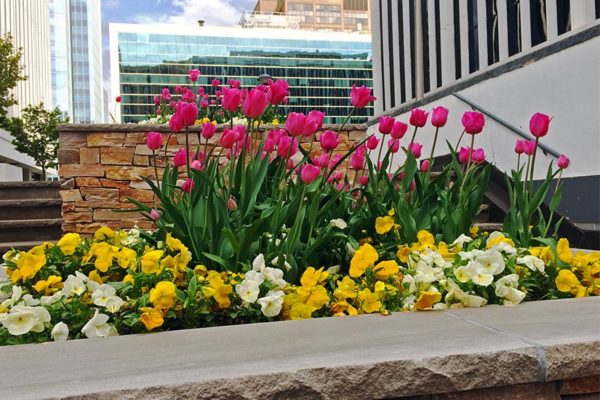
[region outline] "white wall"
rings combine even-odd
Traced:
[[[530,116],[536,112],[543,112],[553,117],[548,135],[542,139],[543,143],[568,156],[572,162],[563,177],[600,175],[600,36],[554,54],[521,68],[462,90],[460,94],[503,119],[529,133],[528,125]],[[516,166],[516,155],[513,150],[515,141],[518,136],[487,117],[485,130],[475,138],[475,146],[485,148],[488,160],[505,172]],[[461,117],[464,111],[470,110],[469,106],[452,95],[421,107],[429,111],[438,104],[450,108],[449,121],[446,127],[441,129],[436,154],[448,154],[445,139],[455,143],[462,132]],[[435,128],[429,125],[419,131],[416,141],[424,144],[423,157],[429,154]],[[540,167],[536,169],[536,179],[543,179],[548,163],[555,158],[551,156],[545,157],[538,153]],[[395,118],[408,123],[409,112]],[[405,145],[410,141],[410,131],[401,142]],[[369,132],[377,132],[377,124],[369,128]],[[398,163],[402,162],[402,157],[397,155]],[[469,145],[466,137],[462,145]]]
[[[19,167],[10,164],[0,163],[0,182],[4,182],[23,181],[23,169]]]

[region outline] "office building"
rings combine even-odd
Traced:
[[[350,110],[349,91],[353,84],[372,87],[371,36],[358,33],[303,31],[284,29],[246,29],[238,27],[159,26],[153,25],[110,24],[112,97],[120,95],[123,101],[118,112],[123,122],[135,122],[145,119],[154,109],[153,97],[161,93],[162,88],[190,84],[186,73],[194,67],[203,72],[199,82],[208,86],[214,78],[226,83],[228,79],[239,79],[244,87],[254,87],[260,75],[267,74],[276,79],[286,79],[290,86],[289,103],[284,107],[286,111],[307,112],[313,109],[324,111],[327,116],[327,122],[341,122]],[[364,122],[372,113],[372,106],[356,112],[351,122]]]

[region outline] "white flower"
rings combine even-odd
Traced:
[[[255,281],[246,279],[239,284],[235,286],[236,293],[239,295],[242,300],[249,303],[253,303],[257,300],[259,293],[260,289],[259,288],[259,284]]]
[[[266,267],[263,272],[265,279],[269,281],[276,286],[277,286],[282,289],[286,287],[287,283],[283,278],[284,273],[283,272],[283,271],[277,268]]]
[[[522,257],[521,257],[516,260],[518,264],[524,265],[526,266],[533,271],[538,271],[544,273],[545,267],[545,265],[543,261],[537,257],[530,255],[526,255]]]
[[[35,327],[38,322],[38,318],[36,313],[30,310],[18,310],[13,313],[14,307],[11,313],[4,313],[0,314],[0,322],[8,331],[12,335],[17,336],[25,334],[31,331]]]
[[[292,269],[291,265],[287,262],[287,258],[288,257],[284,256],[284,266],[288,272],[289,271]],[[274,265],[278,266],[279,264],[279,257],[275,257],[271,262],[272,265]]]
[[[252,265],[252,270],[255,271],[261,272],[266,266],[264,255],[261,253],[253,260]]]
[[[270,291],[263,297],[257,300],[257,303],[261,305],[261,310],[263,314],[267,317],[271,318],[277,316],[281,311],[282,306],[284,301],[284,292],[280,290],[275,291]]]
[[[340,265],[337,265],[330,267],[325,271],[331,275],[337,274],[338,273],[340,269]]]
[[[515,248],[504,240],[500,240],[490,248],[492,248],[505,253],[513,255],[517,252]],[[505,237],[503,233],[496,231],[491,233],[486,241],[486,245],[490,244],[492,241],[496,241],[500,238],[505,240]]]
[[[81,331],[86,337],[91,338],[104,337],[113,336],[117,334],[115,329],[107,323],[109,316],[104,314],[100,314],[97,308],[93,316],[85,325],[81,330]]]
[[[22,292],[22,288],[19,286],[13,286],[12,289],[11,293],[11,297],[3,301],[1,305],[3,309],[7,309],[15,305],[21,298]]]
[[[22,297],[21,301],[24,305],[29,306],[36,306],[40,304],[40,301],[34,298],[33,297],[31,294],[27,294]]]
[[[347,223],[342,219],[340,218],[336,218],[338,219],[332,219],[330,222],[331,225],[341,230],[345,229],[347,227]]]
[[[69,275],[66,280],[62,289],[62,293],[67,297],[71,297],[73,295],[77,295],[77,296],[81,295],[86,292],[87,288],[86,287],[85,282],[81,277],[77,276]]]
[[[61,291],[57,292],[51,296],[42,296],[40,300],[41,300],[41,304],[45,306],[54,304],[55,303],[60,300],[61,300],[64,295]]]
[[[253,270],[252,270],[245,273],[245,281],[252,281],[259,285],[263,282],[265,278],[263,273]]]
[[[489,286],[493,281],[493,276],[489,268],[482,264],[477,261],[471,261],[467,264],[466,271],[472,281],[476,284],[482,286]]]
[[[455,282],[450,279],[448,279],[446,283],[446,287],[448,291],[446,298],[446,303],[456,301],[467,307],[479,307],[483,306],[488,302],[485,298],[478,296],[465,293]]]
[[[133,247],[137,245],[139,243],[140,239],[140,233],[139,228],[135,227],[131,229],[130,229],[127,236],[123,239],[121,240],[121,244],[128,247]]]
[[[415,295],[411,294],[403,299],[402,301],[402,305],[404,309],[411,309],[414,305],[417,299]]]
[[[114,287],[106,284],[101,284],[98,288],[94,290],[91,297],[95,305],[100,306],[106,307],[108,300],[116,295],[116,291]]]
[[[457,245],[461,248],[463,248],[464,244],[467,243],[471,242],[473,240],[471,237],[464,235],[466,234],[462,234],[451,244],[453,245]]]
[[[63,322],[58,322],[53,328],[51,332],[51,338],[55,341],[65,341],[68,339],[69,331],[68,326]]]
[[[29,310],[35,313],[38,319],[37,323],[31,330],[38,333],[43,332],[46,328],[45,324],[51,322],[51,317],[47,309],[41,306],[33,307],[26,307],[22,307]],[[16,307],[21,307],[20,305]]]
[[[402,281],[403,288],[402,290],[402,294],[406,296],[407,295],[415,293],[417,289],[415,282],[415,278],[409,274],[405,274]]]
[[[124,303],[123,299],[122,299],[118,296],[111,296],[113,297],[109,297],[106,301],[105,307],[109,312],[114,313],[119,311],[121,307]]]
[[[455,269],[454,274],[458,281],[465,283],[470,282],[471,278],[469,271],[466,266],[459,266],[459,267]]]
[[[525,297],[527,293],[518,290],[519,276],[516,274],[510,274],[512,275],[507,275],[499,279],[495,284],[495,293],[497,296],[505,299],[504,304],[510,305],[511,304],[519,304]]]
[[[479,255],[484,253],[482,250],[474,249],[468,252],[462,252],[462,251],[458,253],[461,259],[464,260],[472,260],[476,258]]]
[[[482,265],[483,268],[489,273],[493,275],[499,274],[503,272],[505,268],[505,264],[504,259],[501,253],[497,249],[492,248],[487,250],[480,254],[475,257],[474,261]]]
[[[347,242],[349,243],[346,243],[346,258],[347,260],[351,259],[354,255],[356,251],[356,248],[353,247],[351,243]]]

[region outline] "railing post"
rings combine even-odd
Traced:
[[[466,77],[469,73],[469,51],[468,28],[468,7],[467,0],[459,0],[459,23],[460,35],[461,67],[461,78]]]
[[[487,24],[486,1],[477,1],[477,22],[478,44],[479,68],[480,70],[488,66],[488,58],[487,35]]]
[[[579,28],[588,24],[595,20],[595,4],[594,0],[570,0],[571,26],[572,30]]]
[[[384,95],[383,94],[384,89],[382,79],[377,79],[378,74],[382,71],[382,63],[381,44],[383,32],[380,22],[380,13],[381,11],[380,6],[381,0],[373,0],[371,6],[371,26],[373,34],[372,37],[372,50],[373,76],[376,79],[373,79],[374,94],[377,99],[375,102],[375,116],[383,112],[385,107],[383,100]]]
[[[436,44],[435,5],[435,0],[427,0],[428,33],[429,55],[429,78],[430,86],[429,90],[431,91],[437,88],[438,77],[437,76],[437,59]]]
[[[556,1],[546,1],[546,28],[547,40],[550,41],[556,39],[558,35],[558,30],[557,9],[557,5]]]
[[[507,59],[509,55],[508,42],[508,29],[507,6],[507,0],[497,0],[497,17],[498,31],[499,53],[499,57],[500,61]]]
[[[422,99],[424,96],[424,67],[423,44],[423,34],[422,11],[422,7],[421,0],[415,0],[414,11],[414,17],[415,21],[414,25],[415,29],[415,69],[416,67],[415,76],[415,95],[416,99]]]
[[[442,87],[456,80],[455,61],[456,55],[454,41],[454,18],[453,1],[439,1],[440,16],[440,38],[442,73]]]
[[[520,25],[521,51],[525,51],[531,48],[531,21],[530,0],[520,0],[519,8],[520,18]]]
[[[403,103],[401,88],[402,79],[404,79],[401,73],[401,64],[403,57],[400,57],[404,47],[403,43],[399,43],[401,21],[397,17],[399,14],[399,7],[401,7],[396,0],[392,4],[391,10],[387,10],[394,16],[392,19],[392,36],[394,39],[393,45],[395,54],[393,65],[394,67],[392,80],[394,88],[394,106],[396,107]]]

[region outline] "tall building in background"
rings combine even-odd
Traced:
[[[123,122],[134,122],[142,120],[154,111],[153,97],[161,93],[163,87],[173,88],[177,85],[189,85],[188,71],[195,67],[202,72],[201,82],[208,87],[214,78],[224,83],[229,79],[241,80],[243,87],[254,87],[260,75],[267,74],[276,79],[286,79],[290,86],[289,103],[284,107],[286,111],[305,112],[315,109],[325,112],[328,123],[341,123],[350,110],[349,94],[352,84],[372,87],[371,36],[358,33],[303,31],[265,28],[247,29],[239,27],[210,27],[163,25],[110,24],[110,43],[112,98],[120,95],[122,100],[118,114]],[[351,122],[364,122],[373,112],[372,106],[356,111]]]
[[[21,62],[25,67],[24,72],[28,79],[18,83],[14,93],[19,104],[8,109],[9,116],[14,116],[19,114],[21,110],[31,104],[37,104],[43,102],[50,106],[52,99],[50,79],[51,74],[50,59],[50,51],[49,4],[48,0],[0,0],[0,35],[10,32],[16,49],[20,46],[23,50]]]
[[[300,29],[360,32],[369,33],[371,29],[370,14],[370,0],[258,0],[253,13],[244,15],[243,20],[252,21],[252,17],[261,21],[261,14],[273,14],[286,16],[290,22],[297,25]]]
[[[67,112],[72,122],[82,123],[103,122],[105,112],[102,82],[102,46],[100,0],[50,0],[51,37],[52,41],[52,71],[53,105]]]

